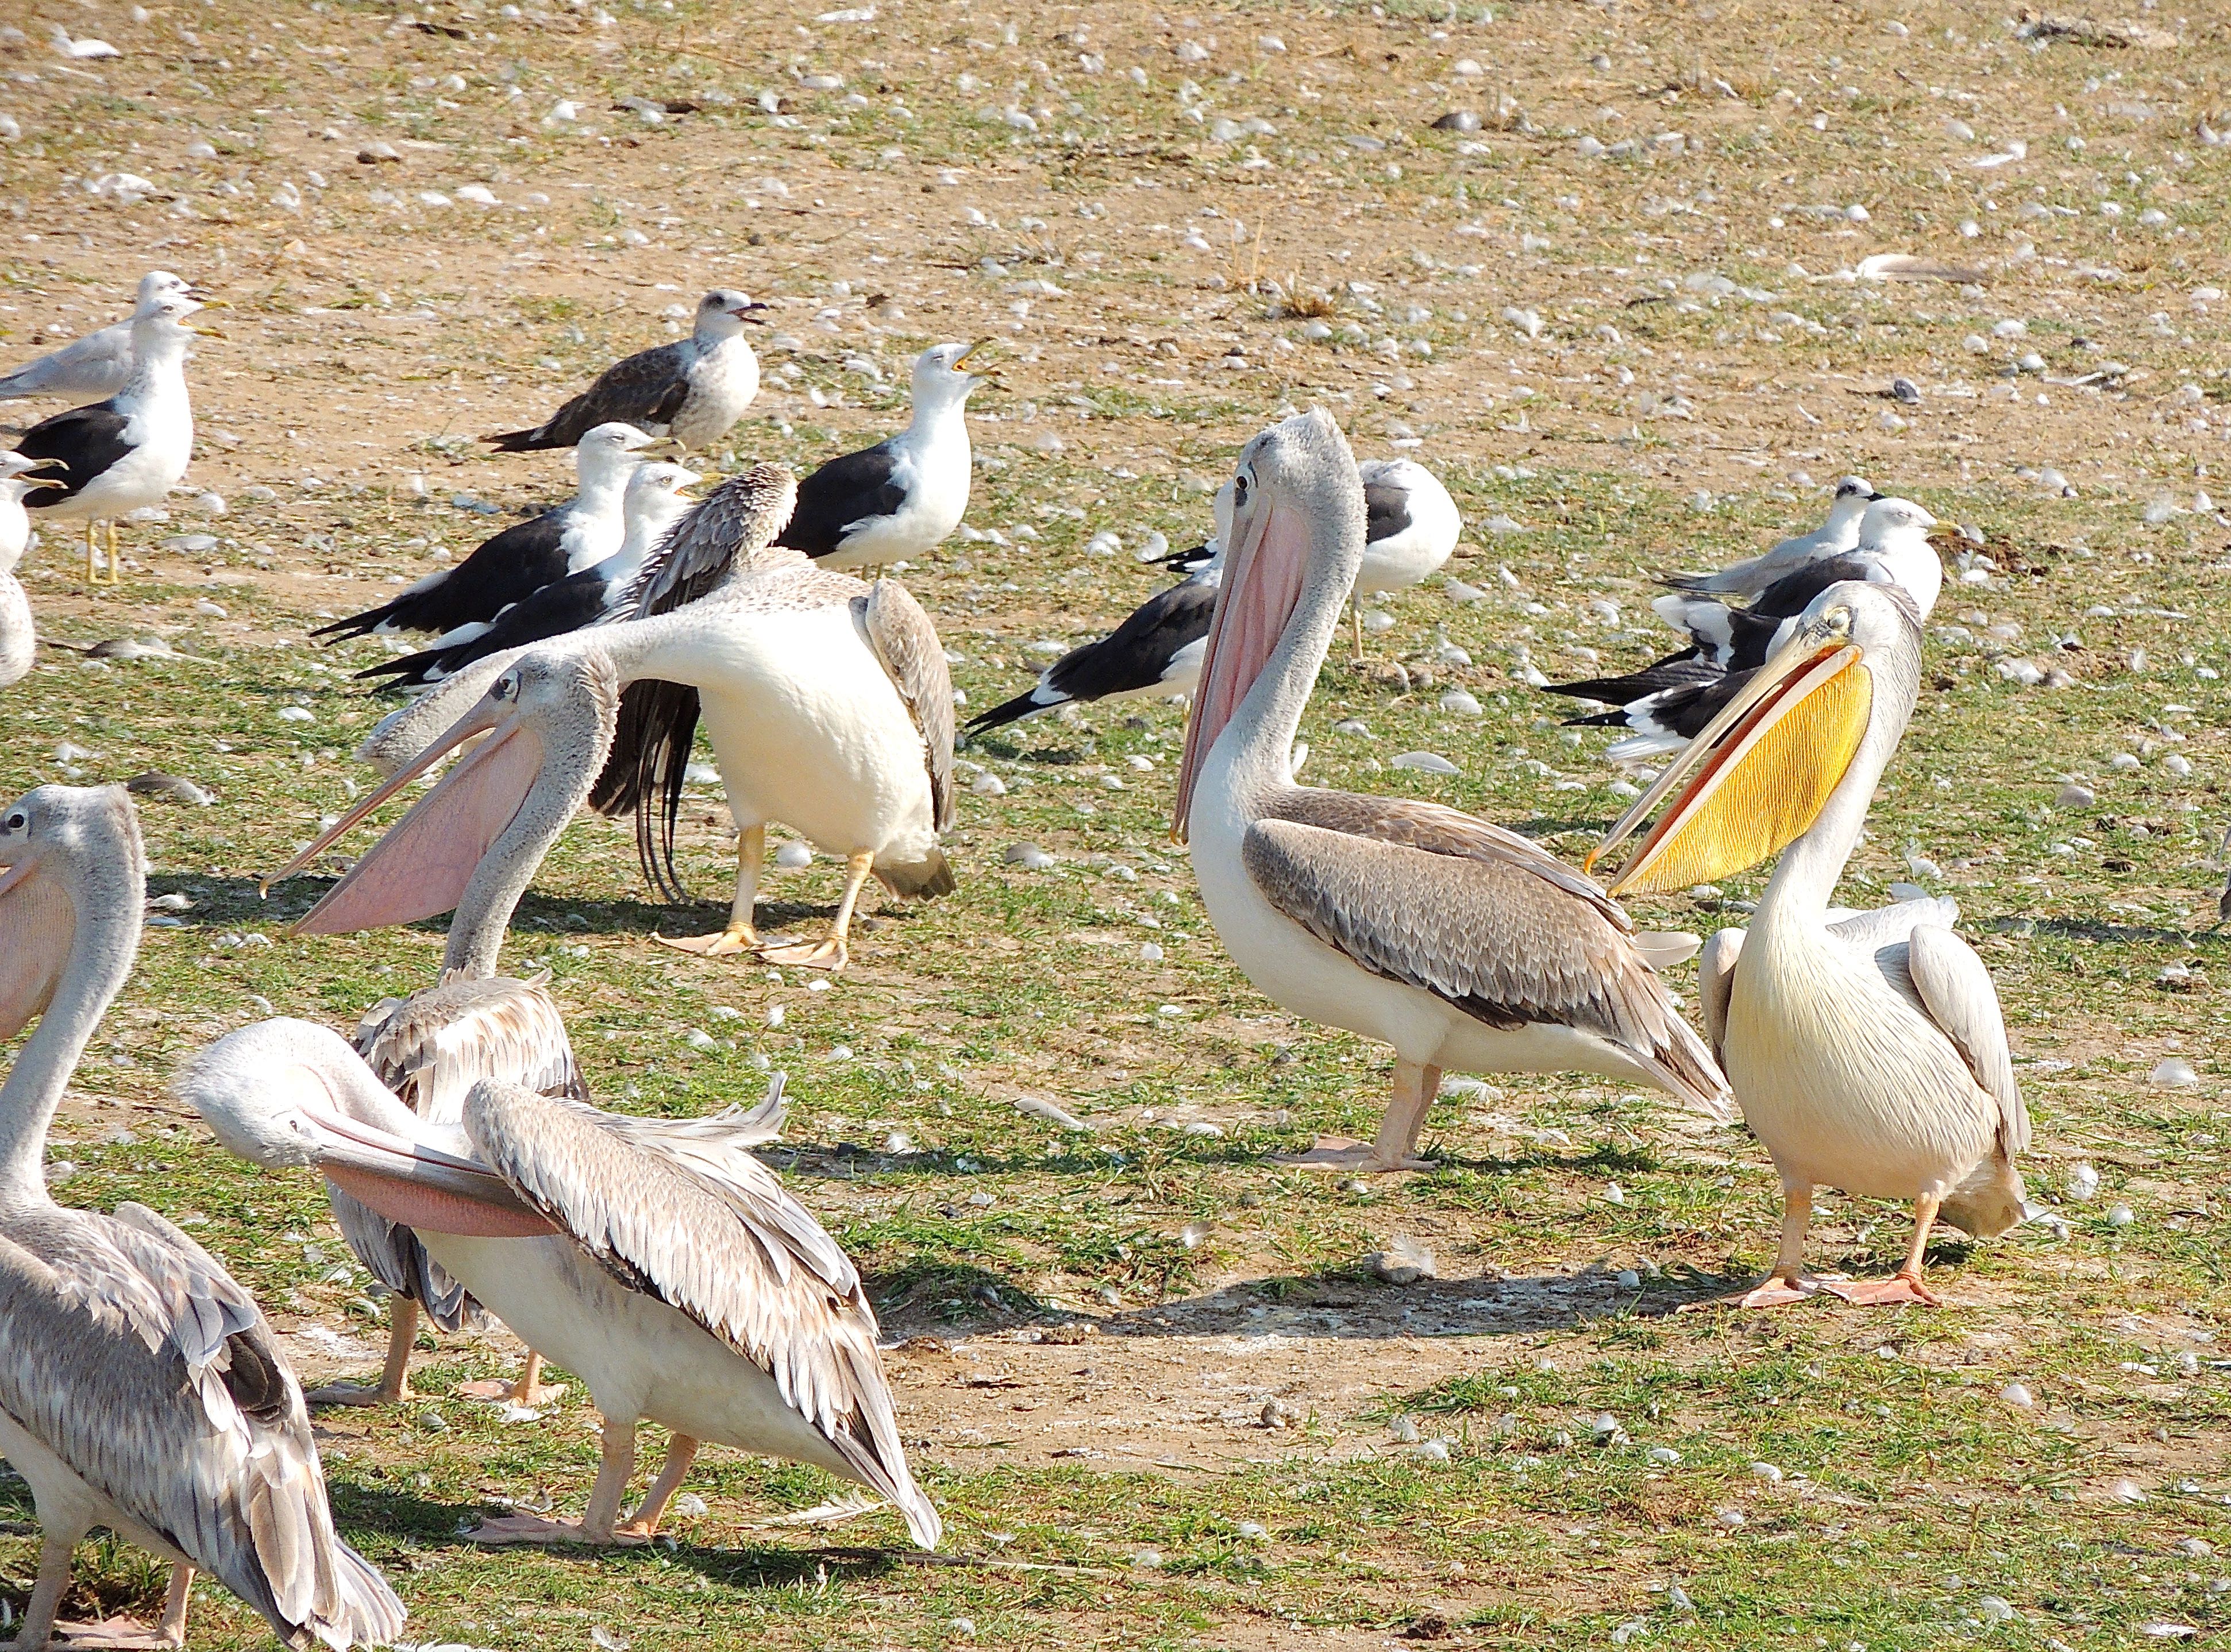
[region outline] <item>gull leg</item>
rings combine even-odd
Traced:
[[[848,855],[846,884],[827,935],[818,942],[761,948],[759,955],[764,962],[841,970],[849,963],[848,939],[849,928],[861,889],[873,869],[873,851],[862,850]]]
[[[691,1466],[699,1449],[699,1441],[677,1433],[670,1436],[669,1451],[656,1478],[639,1506],[619,1529],[622,1534],[648,1539],[655,1535],[667,1507]]]
[[[88,519],[85,526],[85,544],[87,574],[87,584],[90,586],[100,583],[98,578],[98,548],[94,523]]]
[[[1891,1279],[1866,1283],[1833,1283],[1821,1287],[1847,1303],[1861,1306],[1921,1305],[1943,1306],[1942,1300],[1924,1286],[1921,1275],[1927,1241],[1938,1213],[1941,1199],[1933,1194],[1917,1200],[1915,1232],[1905,1263]]]
[[[112,585],[121,584],[118,526],[114,520],[111,519],[106,523],[108,563],[108,578],[107,583]]]
[[[635,1545],[645,1539],[631,1533],[614,1530],[620,1507],[635,1462],[635,1421],[606,1416],[603,1422],[600,1467],[581,1520],[550,1520],[531,1515],[508,1515],[486,1519],[466,1537],[471,1541],[488,1545],[516,1543],[578,1544],[596,1546]]]
[[[722,957],[758,951],[760,944],[753,921],[758,886],[765,853],[766,829],[762,823],[741,829],[738,842],[738,871],[735,892],[728,926],[717,933],[683,939],[655,938],[663,945],[703,957]]]
[[[419,1306],[414,1299],[398,1295],[392,1298],[391,1337],[379,1384],[375,1389],[345,1384],[328,1384],[307,1392],[304,1398],[310,1404],[369,1406],[396,1404],[415,1397],[409,1382],[409,1365],[419,1323]]]
[[[1398,1171],[1424,1171],[1436,1168],[1435,1162],[1417,1158],[1414,1153],[1430,1107],[1438,1093],[1442,1072],[1439,1067],[1413,1063],[1398,1056],[1393,1075],[1393,1095],[1374,1143],[1367,1145],[1340,1138],[1321,1138],[1308,1152],[1275,1161],[1297,1166],[1373,1174]]]

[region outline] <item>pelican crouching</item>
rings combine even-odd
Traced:
[[[0,1093],[0,1450],[29,1485],[42,1533],[37,1578],[12,1645],[38,1649],[54,1631],[76,1542],[98,1526],[171,1562],[173,1571],[162,1619],[152,1633],[127,1620],[65,1627],[77,1644],[182,1646],[193,1575],[205,1570],[261,1613],[287,1646],[388,1644],[402,1633],[405,1612],[375,1569],[337,1535],[301,1389],[255,1300],[206,1250],[151,1209],[126,1203],[107,1215],[58,1205],[48,1193],[43,1165],[48,1126],[81,1054],[134,965],[145,897],[141,836],[124,790],[41,786],[0,813],[0,1039],[40,1017]]]
[[[2015,1164],[2031,1133],[1993,980],[1978,955],[1941,923],[1938,902],[1917,900],[1832,923],[1827,903],[1860,835],[1875,788],[1903,737],[1917,696],[1922,635],[1917,603],[1898,586],[1846,581],[1822,591],[1798,620],[1792,636],[1613,829],[1599,854],[1623,841],[1673,797],[1611,887],[1614,893],[1685,888],[1782,856],[1747,928],[1716,933],[1699,963],[1705,1024],[1747,1121],[1775,1159],[1785,1202],[1780,1248],[1770,1278],[1740,1300],[1748,1307],[1784,1305],[1821,1289],[1854,1303],[1937,1303],[1921,1275],[1927,1240],[1940,1216],[1976,1237],[1996,1236],[2022,1219],[2027,1195]],[[1917,1226],[1905,1262],[1891,1280],[1872,1283],[1813,1282],[1801,1265],[1814,1186],[1913,1203]]]
[[[1644,938],[1594,883],[1518,835],[1438,804],[1299,787],[1290,771],[1295,732],[1353,584],[1366,539],[1365,498],[1355,462],[1331,418],[1314,410],[1263,432],[1243,450],[1235,482],[1235,524],[1177,786],[1176,830],[1186,835],[1209,915],[1226,948],[1257,987],[1293,1013],[1394,1045],[1395,1094],[1373,1145],[1324,1143],[1303,1162],[1375,1171],[1426,1167],[1414,1151],[1443,1068],[1478,1072],[1586,1070],[1660,1088],[1717,1117],[1725,1085],[1710,1054],[1682,1018],[1653,966],[1690,955],[1693,938]]]
[[[337,1034],[304,1021],[273,1020],[227,1035],[194,1061],[178,1088],[229,1149],[266,1168],[309,1165],[390,1219],[416,1230],[435,1260],[517,1333],[582,1378],[604,1419],[600,1469],[579,1522],[513,1516],[484,1523],[483,1539],[621,1542],[650,1539],[703,1441],[815,1465],[867,1487],[897,1507],[919,1546],[934,1547],[941,1522],[909,1473],[876,1346],[876,1321],[856,1268],[837,1243],[746,1149],[764,1138],[753,1113],[678,1122],[624,1117],[489,1080],[471,1087],[456,1126],[436,1125],[398,1103]],[[634,1466],[636,1423],[647,1417],[673,1430],[672,1449],[640,1506],[623,1522],[619,1512]]]

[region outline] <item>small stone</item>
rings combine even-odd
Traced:
[[[2135,1213],[2128,1204],[2117,1204],[2109,1210],[2106,1218],[2109,1227],[2119,1229],[2132,1225],[2135,1221]]]
[[[2062,784],[2053,800],[2054,807],[2061,809],[2081,809],[2094,806],[2097,797],[2091,789],[2073,782]]]
[[[1746,1517],[1741,1510],[1731,1506],[1726,1506],[1717,1510],[1714,1517],[1717,1524],[1723,1529],[1732,1531],[1739,1529],[1748,1523]]]
[[[2100,1185],[2100,1177],[2095,1167],[2087,1162],[2080,1161],[2070,1167],[2066,1182],[2066,1195],[2073,1202],[2087,1202],[2096,1196]]]
[[[2110,1489],[2110,1495],[2116,1501],[2128,1505],[2134,1505],[2148,1501],[2148,1494],[2136,1481],[2127,1478],[2118,1480]]]

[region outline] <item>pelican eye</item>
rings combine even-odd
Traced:
[[[1233,487],[1233,507],[1235,512],[1245,509],[1248,503],[1252,487],[1252,478],[1249,472],[1243,470],[1235,474]]]
[[[21,810],[10,814],[4,822],[5,829],[13,831],[27,829],[28,826],[28,816]]]

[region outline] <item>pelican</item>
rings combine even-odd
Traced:
[[[1205,903],[1221,940],[1257,987],[1291,1012],[1393,1045],[1395,1094],[1373,1145],[1323,1142],[1301,1162],[1375,1171],[1428,1167],[1414,1150],[1444,1068],[1478,1072],[1586,1070],[1658,1087],[1717,1116],[1724,1083],[1710,1054],[1681,1017],[1654,967],[1690,955],[1693,938],[1638,936],[1625,914],[1590,881],[1518,835],[1439,805],[1297,786],[1290,771],[1295,732],[1346,602],[1366,540],[1365,500],[1355,463],[1332,419],[1316,410],[1259,434],[1242,452],[1236,477],[1234,529],[1178,780],[1175,831],[1187,836]]]
[[[379,1083],[417,1114],[438,1125],[454,1125],[472,1084],[485,1077],[516,1083],[543,1094],[589,1100],[559,1011],[539,984],[507,978],[458,975],[406,998],[385,1000],[363,1016],[352,1043]],[[390,1404],[411,1397],[408,1368],[422,1313],[439,1330],[455,1333],[477,1313],[478,1304],[432,1260],[411,1229],[391,1223],[336,1184],[327,1189],[338,1224],[356,1257],[391,1292],[391,1336],[379,1383],[372,1389],[336,1383],[308,1394],[311,1404]],[[540,1383],[541,1355],[531,1348],[517,1383],[482,1382],[462,1384],[459,1391],[476,1398],[507,1398],[532,1406],[553,1397]]]
[[[728,926],[715,934],[663,943],[708,957],[751,952],[767,961],[841,970],[849,959],[849,924],[870,874],[902,896],[937,897],[955,887],[937,835],[953,820],[953,704],[944,651],[926,614],[895,581],[865,584],[771,543],[791,507],[790,473],[770,464],[723,484],[675,529],[640,578],[630,618],[580,630],[468,667],[388,721],[407,733],[391,776],[277,876],[292,876],[376,806],[458,745],[501,724],[501,731],[416,807],[302,922],[307,933],[413,920],[446,909],[475,874],[520,891],[582,797],[604,813],[634,809],[645,874],[673,893],[672,834],[700,700],[740,834],[737,887]],[[845,888],[824,938],[782,946],[762,943],[752,922],[768,821],[782,821],[847,862]],[[526,661],[597,662],[626,691],[616,714],[585,690],[530,716],[504,674]],[[601,774],[578,754],[606,741]],[[444,715],[456,720],[427,745]]]
[[[39,1649],[51,1635],[77,1540],[100,1526],[170,1561],[172,1570],[163,1618],[152,1634],[127,1621],[81,1627],[103,1644],[183,1645],[192,1576],[204,1569],[259,1611],[286,1645],[388,1643],[403,1631],[404,1610],[377,1571],[336,1534],[301,1389],[254,1300],[214,1258],[152,1210],[126,1203],[108,1216],[55,1204],[42,1175],[47,1131],[79,1058],[133,966],[145,896],[140,835],[124,789],[40,786],[0,814],[0,1039],[40,1017],[0,1093],[0,1452],[29,1483],[43,1534],[37,1578],[14,1646]]]
[[[1749,926],[1716,933],[1699,963],[1705,1025],[1747,1121],[1771,1154],[1782,1182],[1784,1210],[1779,1252],[1769,1278],[1740,1300],[1752,1307],[1794,1302],[1820,1288],[1856,1304],[1937,1303],[1921,1276],[1927,1237],[1939,1217],[1980,1238],[1998,1236],[2022,1218],[2027,1197],[2015,1163],[2031,1133],[1995,987],[1982,960],[1940,921],[1937,902],[1913,901],[1832,922],[1827,902],[1859,837],[1873,793],[1906,728],[1918,690],[1921,638],[1918,607],[1899,586],[1851,581],[1829,587],[1805,611],[1789,638],[1613,828],[1598,853],[1608,852],[1673,797],[1611,887],[1613,894],[1685,887],[1781,855]],[[1891,1280],[1865,1284],[1818,1283],[1804,1276],[1801,1261],[1814,1185],[1913,1203],[1917,1226],[1905,1262]]]
[[[761,1137],[734,1113],[680,1125],[624,1117],[491,1080],[471,1087],[456,1125],[436,1125],[398,1102],[338,1034],[304,1021],[273,1020],[227,1035],[191,1064],[178,1091],[230,1150],[264,1167],[313,1166],[391,1220],[416,1229],[433,1258],[522,1337],[583,1378],[604,1420],[600,1469],[579,1521],[511,1517],[484,1525],[485,1540],[618,1542],[649,1539],[704,1440],[815,1465],[870,1487],[897,1507],[919,1546],[934,1547],[941,1522],[909,1473],[876,1345],[876,1320],[850,1259],[746,1148]],[[643,1501],[624,1522],[618,1512],[634,1468],[636,1423],[646,1417],[673,1430],[670,1451]]]

